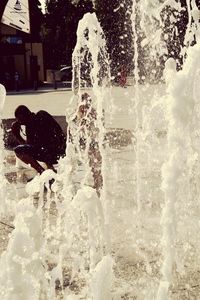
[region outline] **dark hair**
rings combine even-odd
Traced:
[[[17,107],[15,111],[15,117],[18,118],[21,116],[26,116],[31,114],[30,110],[24,105],[21,105]]]

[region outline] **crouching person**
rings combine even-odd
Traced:
[[[62,157],[65,155],[66,143],[66,137],[62,130],[60,126],[51,115],[47,112],[42,110],[36,113],[31,112],[26,106],[20,104],[15,111],[15,115],[16,121],[12,125],[11,130],[19,145],[14,149],[16,156],[22,161],[32,167],[40,174],[45,170],[39,162],[44,162],[49,169],[55,170],[53,165],[57,163],[60,157]],[[21,134],[24,126],[24,131],[25,131],[23,135]]]

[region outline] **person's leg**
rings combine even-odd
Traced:
[[[26,154],[16,154],[17,157],[22,161],[28,165],[31,165],[32,169],[33,167],[40,175],[45,169],[37,162],[38,161],[33,159],[33,158]]]
[[[33,168],[40,174],[45,170],[38,162],[34,157],[33,152],[33,147],[30,145],[18,145],[14,150],[17,157],[22,161],[28,165],[29,165]]]

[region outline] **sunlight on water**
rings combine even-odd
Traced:
[[[177,20],[183,12],[183,7],[175,1],[149,1],[143,0],[133,3],[132,9],[127,15],[132,26],[133,62],[133,70],[129,77],[130,83],[125,86],[114,86],[111,75],[109,54],[107,50],[105,36],[95,14],[86,14],[80,22],[77,31],[77,42],[73,55],[73,96],[66,110],[66,117],[68,124],[68,140],[65,158],[60,160],[55,174],[51,169],[37,176],[24,187],[25,193],[22,198],[16,188],[5,180],[5,154],[3,148],[3,129],[1,129],[0,173],[1,191],[1,214],[3,218],[12,220],[12,229],[7,237],[5,251],[1,254],[0,293],[2,299],[38,300],[63,299],[67,300],[80,299],[94,300],[143,299],[197,299],[199,294],[199,221],[200,165],[199,154],[200,122],[199,81],[200,77],[199,12],[194,1],[187,2],[188,23],[184,42],[177,45],[176,50],[172,42],[177,36]],[[2,112],[6,93],[4,87],[0,86],[0,112]],[[49,182],[53,177],[55,181],[50,189]]]

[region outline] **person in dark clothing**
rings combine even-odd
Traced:
[[[30,111],[26,106],[20,104],[15,111],[16,121],[12,125],[12,132],[19,144],[14,150],[17,157],[26,164],[30,164],[40,175],[45,169],[38,162],[43,162],[48,166],[46,167],[55,170],[53,165],[57,163],[60,157],[65,156],[66,142],[66,137],[62,130],[60,126],[55,120],[47,111],[41,110],[35,114]],[[25,128],[25,133],[26,139],[23,138],[21,134],[22,130],[22,124]]]

